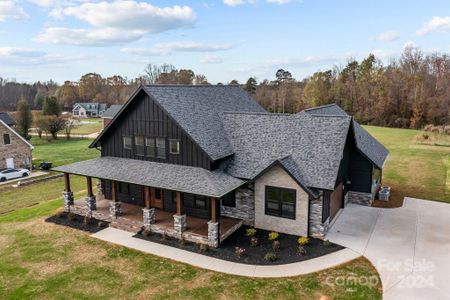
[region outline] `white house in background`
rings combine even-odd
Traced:
[[[86,118],[91,117],[101,117],[106,110],[107,108],[107,104],[101,103],[75,103],[73,107],[72,113],[74,117]]]

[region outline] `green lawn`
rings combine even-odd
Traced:
[[[40,139],[38,137],[32,136],[31,143],[36,147],[33,151],[33,162],[37,167],[41,161],[49,161],[53,162],[53,166],[59,166],[75,162],[94,158],[100,155],[100,151],[94,148],[93,149],[87,148],[93,140],[87,139],[72,139],[68,140],[61,137],[56,140],[48,140],[44,138]]]
[[[318,299],[324,295],[328,299],[381,299],[381,285],[371,286],[357,283],[353,280],[343,281],[342,278],[379,278],[372,265],[365,258],[360,258],[339,267],[303,276],[281,279],[256,279],[227,275],[197,268],[101,241],[91,238],[87,233],[46,222],[46,217],[51,215],[62,206],[62,199],[54,199],[31,207],[0,215],[0,294],[2,299],[200,299]],[[47,183],[35,185],[36,191],[50,187]],[[8,196],[20,199],[20,190]],[[61,184],[54,181],[55,188],[61,188]],[[49,200],[54,195],[48,195]],[[5,200],[0,197],[0,203]]]
[[[423,131],[406,129],[397,129],[368,126],[364,126],[367,130],[384,144],[390,151],[390,156],[383,171],[383,183],[389,185],[393,188],[392,193],[394,202],[400,203],[405,196],[439,201],[450,202],[450,147],[446,146],[426,145],[417,141],[416,136],[421,135]]]
[[[103,123],[102,118],[89,118],[85,119],[80,119],[80,122],[84,123],[72,129],[71,133],[74,134],[80,134],[85,135],[98,132],[102,129],[103,125]]]

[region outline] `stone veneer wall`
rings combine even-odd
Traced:
[[[31,169],[32,165],[32,151],[28,145],[13,132],[4,125],[0,123],[0,168],[6,168],[6,159],[10,158],[14,158],[14,168],[24,168]],[[4,144],[3,135],[5,134],[10,134],[11,144],[7,145]]]
[[[366,206],[371,206],[373,202],[374,198],[372,194],[370,193],[357,192],[353,191],[348,191],[345,197],[345,203],[353,203]]]
[[[321,193],[320,197],[316,199],[310,199],[310,203],[309,210],[310,208],[309,219],[309,235],[314,237],[321,238],[325,236],[328,231],[329,227],[329,223],[330,217],[324,222],[322,222],[323,204],[323,193]]]
[[[254,185],[251,183],[249,183],[244,186],[237,189],[235,193],[236,207],[230,207],[221,205],[220,210],[221,216],[229,217],[233,218],[242,219],[246,225],[254,226],[255,216],[255,204]]]
[[[295,235],[304,236],[308,235],[308,195],[299,185],[284,169],[277,165],[273,167],[255,181],[255,227],[257,228]],[[270,186],[293,189],[296,190],[296,214],[294,220],[280,217],[270,216],[265,214],[265,186]]]

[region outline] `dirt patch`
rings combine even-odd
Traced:
[[[276,265],[285,264],[308,260],[317,257],[325,255],[345,248],[336,244],[324,245],[323,239],[309,238],[309,243],[303,247],[306,253],[299,254],[298,243],[298,236],[284,234],[280,234],[278,240],[280,244],[279,249],[274,250],[272,242],[268,240],[269,231],[258,229],[255,236],[258,241],[258,245],[254,246],[250,246],[250,239],[246,234],[246,230],[251,227],[243,226],[222,242],[218,249],[210,248],[206,251],[202,251],[198,244],[187,242],[181,243],[178,239],[167,237],[163,238],[158,234],[152,234],[148,236],[144,236],[141,232],[134,236],[138,238],[158,243],[209,256],[221,259],[245,264],[268,265]],[[236,253],[236,246],[245,250],[245,254],[238,258]],[[269,252],[275,254],[275,260],[271,261],[266,260],[265,257]]]

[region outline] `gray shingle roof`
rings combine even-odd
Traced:
[[[156,100],[169,114],[192,138],[209,156],[213,161],[233,154],[233,149],[230,144],[223,129],[220,117],[221,113],[229,111],[256,112],[265,112],[265,110],[255,101],[239,86],[193,86],[154,85],[144,87],[144,90]]]
[[[112,119],[119,111],[122,107],[124,105],[111,105],[104,113],[102,116],[104,118],[110,118]]]
[[[229,175],[220,170],[211,171],[201,168],[170,164],[136,160],[132,159],[112,157],[101,157],[51,169],[55,171],[111,180],[172,190],[202,195],[210,197],[221,197],[245,183],[245,182]]]
[[[6,112],[0,112],[0,120],[1,120],[6,124],[9,126],[13,126],[17,124],[16,123],[14,119]]]
[[[374,163],[377,167],[382,168],[388,156],[389,152],[384,146],[364,129],[360,124],[353,120],[353,125],[355,137],[356,145],[359,150],[370,160]],[[334,115],[347,116],[349,115],[336,104],[329,104],[304,110],[304,112],[310,113],[310,114],[327,116]]]
[[[350,124],[351,117],[345,116],[328,117],[314,116],[304,113],[292,115],[262,113],[225,113],[222,119],[230,141],[236,154],[224,163],[227,172],[231,175],[239,178],[252,179],[269,166],[275,161],[285,162],[292,174],[307,186],[313,188],[334,189],[335,182],[345,143]],[[281,160],[291,155],[289,160]]]

